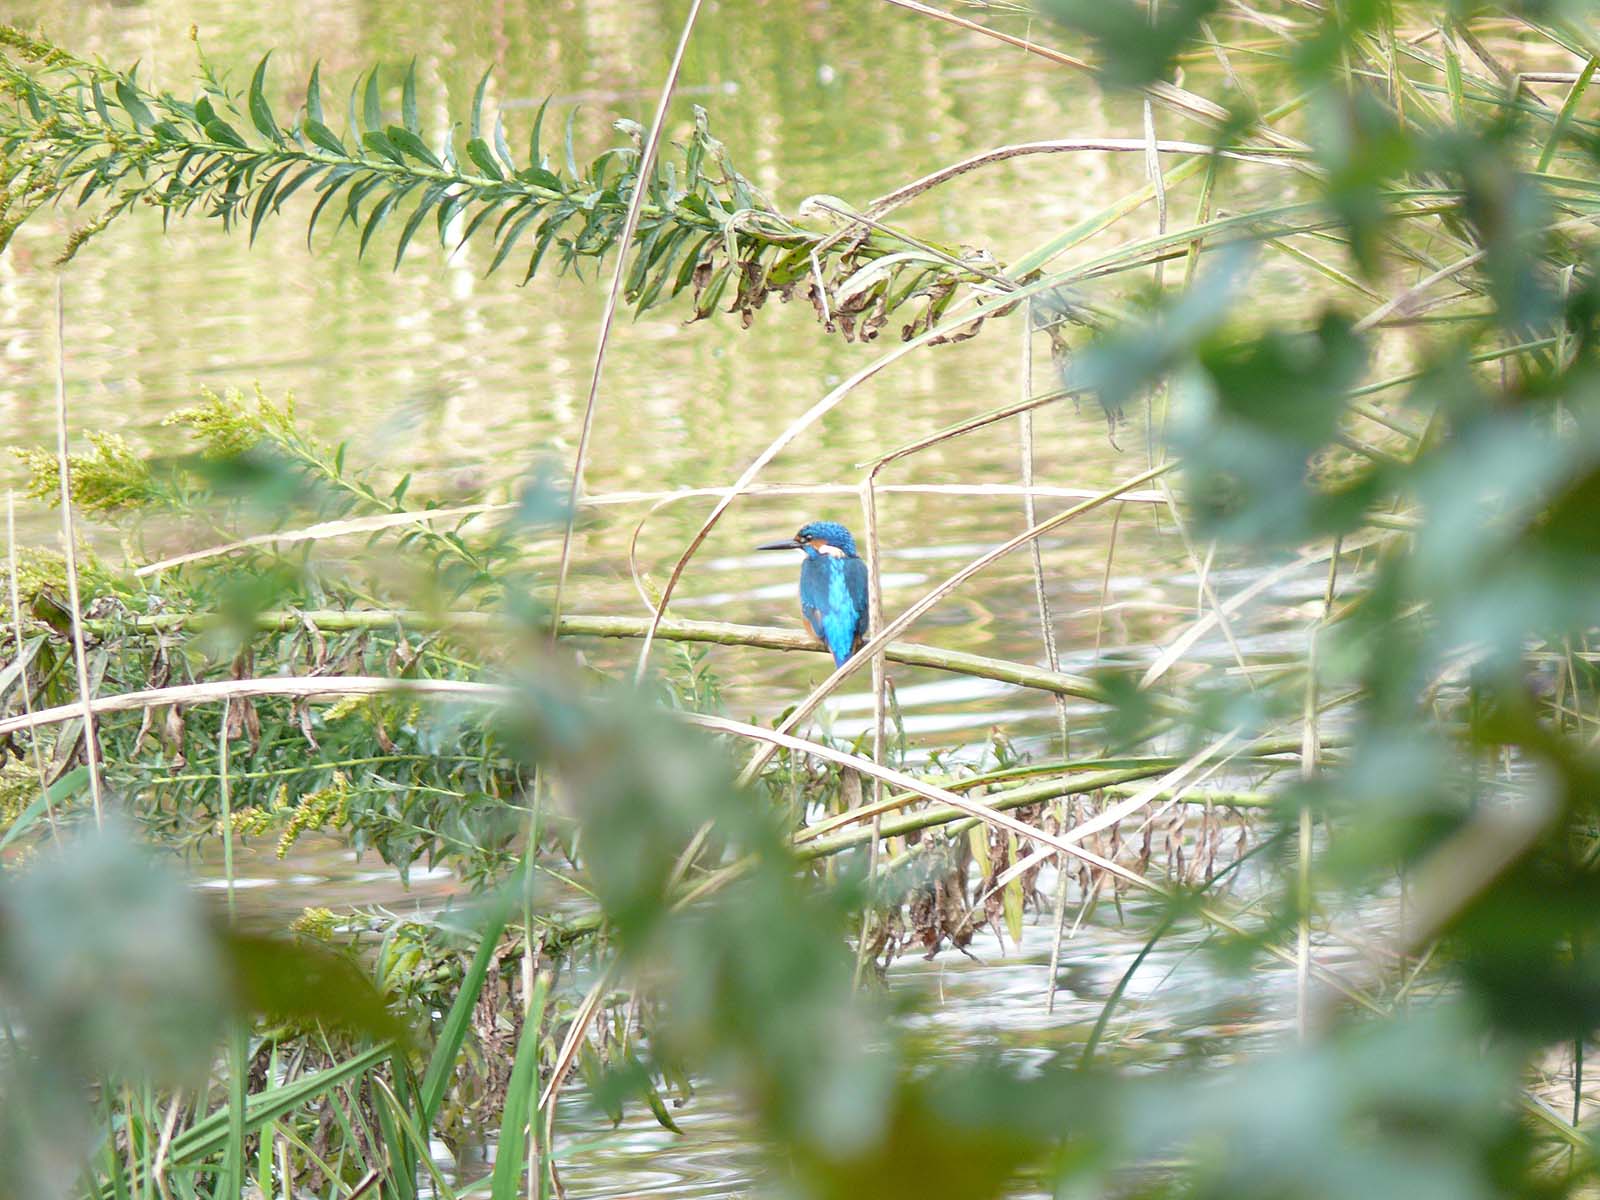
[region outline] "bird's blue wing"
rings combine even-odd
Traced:
[[[859,558],[850,558],[843,562],[848,593],[857,618],[852,640],[852,649],[867,638],[870,617],[869,598],[869,573],[866,563]]]
[[[824,627],[824,616],[829,600],[830,582],[826,562],[817,556],[808,556],[801,567],[799,593],[802,613],[815,635],[826,643],[827,639]]]
[[[837,665],[842,665],[852,652],[865,623],[866,572],[864,563],[857,559],[817,556],[808,558],[801,570],[800,593],[802,612],[815,633],[828,647]]]

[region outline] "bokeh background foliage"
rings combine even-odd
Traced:
[[[1198,598],[1156,653],[1099,656],[1113,552],[1096,608],[1093,673],[1061,672],[1057,648],[923,663],[1061,696],[1060,730],[969,763],[919,745],[891,702],[855,740],[815,731],[737,775],[732,763],[799,719],[737,723],[696,640],[798,647],[800,640],[713,622],[668,622],[642,685],[621,660],[576,658],[564,637],[643,633],[589,576],[556,601],[566,530],[602,522],[593,494],[568,507],[569,453],[468,496],[433,494],[275,395],[205,394],[169,414],[160,439],[95,432],[72,457],[17,439],[31,501],[53,502],[65,462],[85,543],[75,586],[61,557],[10,539],[0,735],[0,993],[6,1025],[0,1188],[13,1195],[546,1194],[563,1186],[555,1100],[571,1074],[603,1113],[643,1108],[673,1131],[708,1084],[739,1097],[758,1189],[798,1195],[1534,1196],[1591,1194],[1596,1170],[1582,1061],[1600,1006],[1595,654],[1600,446],[1594,16],[1581,4],[1054,3],[965,14],[896,1],[859,19],[960,27],[967,55],[1027,53],[1105,90],[1104,128],[1083,129],[1064,105],[1051,145],[1002,145],[895,192],[780,206],[718,138],[719,100],[669,113],[661,157],[641,172],[647,127],[630,117],[588,139],[555,104],[509,110],[486,77],[449,81],[447,104],[397,61],[285,83],[267,46],[236,72],[201,53],[192,86],[104,64],[35,32],[0,30],[0,229],[12,247],[65,210],[64,279],[154,206],[165,223],[213,219],[242,240],[291,221],[329,257],[381,255],[398,267],[429,243],[539,289],[621,272],[625,304],[741,326],[815,320],[826,338],[873,343],[867,374],[1011,333],[1031,347],[1022,379],[960,401],[955,429],[924,441],[979,496],[1005,482],[959,453],[965,431],[1021,420],[1024,483],[1034,478],[1033,410],[1097,402],[1120,454],[1116,489],[1142,487]],[[1028,908],[1060,925],[1068,894],[1088,913],[1104,895],[1133,937],[1095,1020],[984,1053],[921,1033],[928,1000],[874,982],[907,945],[965,947],[986,923],[1020,943]],[[294,843],[318,829],[405,872],[448,864],[472,895],[432,921],[321,910],[274,928],[235,896],[235,845]],[[1133,154],[1148,176],[1021,246],[922,233],[900,205],[1023,155]],[[1155,1059],[1120,1016],[1143,961],[1189,936],[1187,1051]],[[1292,568],[1324,579],[1277,641],[1241,640],[1244,601]],[[205,905],[172,858],[223,846],[225,905]],[[97,697],[195,685],[101,717],[90,739],[74,702],[82,670]],[[1280,1007],[1239,1001],[1275,961],[1292,964]],[[1218,862],[1222,807],[1256,812]],[[1144,808],[1179,814],[1157,856]],[[818,393],[848,407],[853,383],[819,377]],[[662,581],[636,570],[644,603],[666,607]],[[1214,661],[1189,653],[1213,629],[1230,652]],[[1053,629],[1041,558],[1035,621]],[[151,568],[165,549],[227,549]],[[770,426],[774,451],[811,432]]]

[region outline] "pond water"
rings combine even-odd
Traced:
[[[605,289],[595,281],[543,275],[523,289],[510,269],[485,278],[481,252],[450,258],[420,237],[398,272],[383,249],[358,263],[351,238],[320,232],[308,250],[303,207],[265,223],[253,247],[194,216],[163,233],[158,214],[142,211],[92,241],[64,273],[68,392],[74,430],[114,429],[138,446],[161,442],[160,420],[208,387],[295,393],[302,416],[320,436],[353,439],[351,459],[415,474],[411,494],[461,502],[500,498],[539,460],[571,461]],[[872,0],[709,3],[691,43],[673,116],[679,130],[699,103],[736,164],[790,213],[815,192],[860,204],[930,171],[996,145],[1072,135],[1140,136],[1140,109],[1041,59]],[[41,24],[60,43],[189,94],[195,67],[190,25],[239,87],[268,48],[280,114],[290,111],[315,60],[332,95],[375,61],[398,72],[415,57],[425,124],[462,114],[486,65],[515,141],[545,95],[572,123],[580,158],[608,143],[613,118],[648,121],[686,6],[613,0],[392,0],[388,4],[201,0],[58,4],[11,0],[8,20]],[[611,346],[587,479],[591,494],[728,485],[783,427],[841,379],[891,348],[827,336],[805,306],[770,303],[747,331],[731,316],[685,326],[681,307],[619,324]],[[1144,503],[1094,512],[1043,542],[1045,572],[1065,669],[1084,671],[1102,654],[1147,661],[1195,611],[1199,577],[1171,520]],[[1030,926],[1022,950],[975,943],[980,959],[903,957],[890,983],[925,994],[929,1037],[1030,1048],[1081,1035],[1141,942],[1104,905],[1066,949],[1055,1013],[1044,1008],[1050,931]],[[1019,395],[1020,320],[1012,316],[971,341],[916,352],[864,386],[768,469],[765,483],[852,484],[875,455]],[[990,248],[1002,264],[1144,182],[1138,154],[1019,158],[929,192],[893,219],[931,241]],[[703,1092],[680,1114],[681,1139],[636,1112],[615,1132],[572,1095],[563,1111],[563,1171],[574,1196],[722,1196],[746,1183],[753,1161],[726,1102]],[[750,549],[814,516],[860,525],[855,499],[748,498],[732,509],[685,578],[672,610],[679,616],[797,626],[793,561]],[[11,444],[53,443],[54,258],[75,216],[44,213],[0,258],[0,426]],[[888,493],[880,499],[885,607],[891,615],[971,559],[1024,528],[1019,498]],[[1056,711],[1041,694],[896,666],[892,672],[914,749],[978,754],[998,729],[1025,751],[1049,744]],[[382,865],[309,838],[286,864],[261,851],[241,860],[250,903],[287,914],[311,904],[431,911],[459,890],[449,875],[416,873],[407,890]],[[1030,560],[1017,553],[938,606],[909,636],[952,649],[1043,662]],[[1184,1018],[1218,999],[1187,992],[1189,944],[1176,940],[1146,962],[1130,995],[1128,1037],[1147,1041],[1153,1057],[1186,1053],[1186,1043],[1275,1028],[1289,977],[1246,981],[1253,1002],[1230,1031]],[[1142,416],[1111,439],[1099,410],[1059,403],[1038,413],[1037,474],[1042,485],[1100,490],[1147,466]],[[647,505],[608,507],[578,541],[569,611],[644,615],[627,567],[627,544]],[[734,714],[776,714],[826,674],[820,657],[718,647],[708,657]],[[1018,427],[1009,421],[901,461],[879,478],[889,485],[1018,482]],[[1242,650],[1266,658],[1294,650],[1323,586],[1324,566],[1310,565],[1270,587],[1238,621]],[[646,569],[659,581],[712,502],[701,498],[653,513],[640,543]],[[871,717],[860,683],[823,713],[836,735],[853,736]],[[1085,256],[1154,231],[1149,210],[1088,243]],[[55,516],[41,505],[21,507],[21,537],[53,545]],[[1216,638],[1195,646],[1187,661],[1227,670],[1233,651]],[[1209,576],[1224,598],[1251,584],[1254,572],[1220,567]],[[585,647],[603,665],[631,662],[630,642]],[[134,548],[151,558],[182,544],[180,530]],[[1196,130],[1162,114],[1161,135],[1190,138]],[[1035,347],[1040,390],[1052,385],[1044,344]],[[0,491],[21,481],[17,464],[2,459]]]

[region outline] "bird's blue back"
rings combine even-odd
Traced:
[[[828,646],[837,667],[845,662],[866,633],[869,621],[868,602],[868,571],[864,561],[853,555],[846,557],[823,554],[807,547],[800,578],[800,597],[803,614],[815,633]]]

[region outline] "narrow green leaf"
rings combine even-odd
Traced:
[[[251,1133],[321,1095],[381,1065],[392,1053],[392,1047],[380,1045],[288,1084],[251,1095],[246,1099],[245,1132]],[[172,1140],[168,1161],[174,1166],[193,1164],[217,1152],[226,1143],[228,1110],[224,1108],[207,1115]]]
[[[492,274],[504,261],[509,254],[523,230],[538,216],[538,207],[534,206],[529,208],[514,220],[505,234],[493,259],[485,274]]]
[[[392,1175],[406,1188],[412,1188],[411,1179],[418,1164],[425,1167],[432,1179],[433,1195],[443,1200],[457,1200],[457,1195],[431,1159],[429,1138],[415,1122],[416,1100],[402,1085],[405,1063],[398,1055],[390,1067],[397,1085],[392,1092],[380,1077],[375,1078],[374,1083],[392,1117],[396,1131],[406,1136],[390,1148],[390,1166]]]
[[[280,183],[293,167],[292,162],[282,170],[270,177],[257,193],[253,207],[248,238],[248,243],[252,245],[262,222],[273,207],[274,196]]]
[[[340,139],[325,125],[319,120],[308,115],[303,124],[304,132],[316,146],[329,152],[347,157],[349,153]]]
[[[222,1174],[218,1184],[219,1195],[231,1197],[242,1193],[246,1130],[246,1084],[248,1065],[248,1030],[243,1019],[235,1017],[228,1040],[227,1103],[227,1136],[223,1154]]]
[[[330,203],[347,182],[354,178],[355,172],[353,168],[344,168],[336,171],[324,185],[326,189],[323,195],[314,208],[308,223],[307,244],[309,249],[316,224],[326,206]]]
[[[495,949],[507,922],[507,908],[497,904],[482,932],[478,948],[464,975],[450,1009],[443,1022],[420,1086],[421,1124],[426,1127],[431,1125],[438,1112],[466,1035],[471,1026],[473,1012],[489,971],[495,962]],[[409,474],[402,482],[394,499],[397,504],[410,478]]]
[[[1002,903],[1003,915],[1008,932],[1019,949],[1022,945],[1023,929],[1023,889],[1022,878],[1018,876],[1008,882],[1003,890]],[[1009,862],[1017,862],[1017,848],[1015,835],[1008,835]]]
[[[507,171],[512,173],[516,172],[516,165],[508,144],[503,122],[503,113],[497,111],[494,132],[494,142],[495,148]]]
[[[265,74],[271,52],[269,51],[260,61],[253,75],[248,92],[248,106],[252,121],[259,132],[275,144],[282,145],[283,139],[264,94]]]
[[[414,57],[409,65],[403,84],[402,99],[402,123],[406,131],[413,135],[421,133],[417,109],[415,68],[416,64]]]
[[[436,222],[439,239],[442,246],[447,245],[447,232],[449,224],[465,205],[466,200],[463,195],[453,193],[446,197],[443,203],[439,205],[436,214]]]
[[[193,107],[193,118],[197,126],[203,130],[206,124],[218,118],[208,98],[202,94],[196,101]]]
[[[244,140],[229,124],[219,118],[207,122],[204,128],[206,134],[212,141],[242,149],[248,148],[248,144]]]
[[[1447,17],[1447,27],[1442,42],[1444,53],[1446,82],[1451,104],[1452,121],[1459,128],[1463,123],[1463,97],[1462,76],[1459,58],[1456,50],[1454,34]]]
[[[551,217],[541,228],[539,238],[530,259],[528,267],[521,282],[524,285],[534,277],[545,254],[561,226],[562,222],[558,215]]]
[[[531,167],[517,173],[517,179],[559,193],[563,192],[562,180],[550,171],[540,167]]]
[[[456,247],[457,250],[468,241],[477,230],[505,201],[497,200],[487,205],[478,212],[468,224],[461,238]]]
[[[466,149],[469,158],[484,174],[497,181],[504,179],[504,175],[486,143],[481,138],[475,137],[467,143]]]
[[[130,1185],[125,1172],[122,1158],[118,1153],[114,1138],[106,1138],[103,1144],[103,1152],[113,1200],[131,1200]],[[110,1088],[104,1088],[100,1098],[100,1119],[103,1129],[114,1129],[116,1123],[111,1104]]]
[[[548,981],[541,975],[529,1000],[514,1060],[513,1068],[507,1091],[491,1186],[491,1200],[517,1200],[521,1189],[529,1121],[537,1115],[538,1066],[539,1048]]]
[[[485,71],[474,92],[470,117],[470,139],[479,140],[482,134],[482,111],[486,89],[492,69]]]
[[[388,140],[402,151],[409,154],[419,161],[435,169],[442,169],[442,164],[416,133],[408,129],[390,125],[385,132]]]
[[[374,1105],[384,1151],[383,1158],[387,1167],[387,1183],[381,1188],[381,1195],[399,1200],[415,1200],[414,1164],[408,1144],[394,1118],[394,1112],[387,1103]]]
[[[117,80],[115,87],[116,93],[120,104],[133,121],[136,127],[144,128],[153,126],[156,122],[154,116],[134,88],[122,80]]]
[[[91,89],[94,108],[104,125],[111,128],[115,128],[99,79],[92,81]]]
[[[362,144],[379,155],[397,163],[403,163],[404,159],[399,149],[393,144],[385,133],[376,129],[371,129],[362,134]]]
[[[676,1134],[682,1134],[683,1130],[671,1115],[652,1078],[647,1077],[643,1087],[644,1098],[654,1117],[662,1127]]]
[[[529,160],[530,168],[542,168],[544,164],[540,142],[542,125],[550,100],[548,95],[541,103],[537,111],[530,136],[530,145]]]
[[[698,264],[707,245],[715,238],[715,234],[705,234],[681,265],[671,293],[674,297],[685,288],[691,282],[695,268]]]
[[[677,233],[668,239],[665,248],[665,253],[660,256],[660,265],[654,276],[640,293],[635,308],[636,314],[641,314],[657,302],[667,282],[672,275],[673,264],[678,253],[688,242],[692,236],[689,231],[680,229]]]
[[[379,68],[374,66],[366,79],[363,104],[364,131],[377,131],[382,127],[379,85]]]
[[[361,81],[359,77],[352,85],[347,98],[347,130],[358,145],[362,128],[359,117],[357,97],[361,86]]]
[[[435,184],[426,191],[405,225],[397,244],[393,267],[398,269],[410,241],[424,219],[443,193],[447,185],[443,184]]]
[[[88,768],[80,766],[64,774],[39,795],[12,823],[0,840],[0,850],[4,850],[14,840],[24,835],[51,806],[66,801],[85,789],[88,782]]]
[[[301,170],[297,176],[286,185],[278,190],[273,202],[274,211],[281,211],[284,204],[302,185],[314,178],[327,168],[319,164],[313,164]]]
[[[1572,85],[1556,117],[1535,169],[1542,173],[1549,168],[1561,138],[1571,120],[1577,105],[1593,78],[1600,58],[1590,56]]]
[[[320,77],[320,59],[314,66],[308,82],[305,105],[307,118],[319,124],[324,124],[325,120],[321,90]]]

